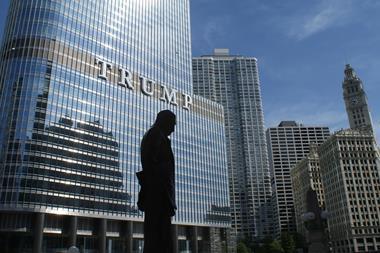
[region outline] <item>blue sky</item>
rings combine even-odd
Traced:
[[[345,112],[342,94],[342,85],[344,65],[350,63],[363,81],[367,93],[373,121],[379,141],[380,132],[380,0],[236,0],[191,0],[192,51],[194,56],[210,54],[215,47],[230,48],[232,54],[258,57],[266,127],[276,126],[281,120],[295,120],[306,125],[327,125],[333,130],[348,127],[348,120]],[[9,0],[0,0],[0,29],[3,30]]]
[[[227,47],[235,54],[258,57],[266,127],[276,126],[281,120],[295,120],[306,125],[327,125],[333,130],[348,127],[348,121],[344,106],[342,91],[343,71],[346,63],[350,63],[364,83],[371,109],[373,122],[379,139],[380,131],[380,1],[376,0],[255,0],[191,0],[193,55],[197,56],[210,53],[214,47]]]

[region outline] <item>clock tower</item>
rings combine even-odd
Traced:
[[[350,64],[346,64],[345,71],[344,70],[345,76],[343,83],[343,92],[346,109],[348,115],[350,127],[352,129],[358,129],[367,130],[373,132],[372,122],[368,105],[367,97],[365,91],[364,91],[362,82],[353,69]]]

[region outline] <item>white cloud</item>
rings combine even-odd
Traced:
[[[213,40],[214,36],[219,34],[221,31],[220,32],[220,27],[218,24],[217,20],[209,20],[205,25],[203,29],[203,39],[210,47],[213,43]]]
[[[218,17],[214,17],[210,19],[204,24],[204,25],[202,29],[202,38],[204,43],[205,41],[207,48],[211,49],[219,45],[215,45],[219,40],[225,33],[225,27],[227,27],[229,21],[229,17],[222,17],[224,18]]]
[[[347,24],[352,21],[351,17],[354,12],[353,11],[352,0],[321,0],[317,6],[315,6],[310,10],[306,11],[306,13],[298,14],[293,15],[286,18],[283,22],[285,26],[286,31],[289,36],[301,40],[330,28]]]

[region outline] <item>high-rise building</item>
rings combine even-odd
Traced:
[[[312,188],[317,192],[319,203],[323,207],[323,201],[328,214],[328,227],[331,246],[333,252],[380,252],[380,210],[380,202],[377,198],[380,194],[380,157],[374,136],[367,98],[361,81],[355,73],[352,67],[348,64],[345,69],[345,77],[343,83],[343,94],[350,125],[350,129],[338,131],[317,148],[317,152],[313,149],[307,158],[298,163],[291,171],[293,187],[297,225],[298,232],[305,233],[304,228],[297,218],[305,211],[305,198],[308,186]]]
[[[372,121],[368,104],[366,93],[365,93],[361,79],[359,78],[350,64],[347,64],[344,71],[345,75],[344,80],[342,85],[346,111],[348,115],[349,123],[351,129],[359,129],[373,131]]]
[[[351,129],[338,131],[319,147],[318,151],[320,159],[320,170],[325,196],[325,206],[329,214],[328,219],[328,225],[332,247],[334,253],[347,252],[380,252],[380,246],[380,164],[373,135],[370,131],[366,131]]]
[[[307,207],[307,193],[310,188],[316,192],[319,206],[324,210],[324,192],[320,172],[319,158],[316,145],[311,144],[309,148],[309,154],[292,168],[290,172],[291,176],[292,188],[293,192],[294,204],[296,231],[301,234],[306,238],[307,236],[307,232],[304,223],[302,219],[302,215],[308,212]]]
[[[319,145],[325,141],[330,135],[328,127],[309,126],[305,126],[298,124],[294,121],[282,121],[278,127],[267,128],[267,135],[268,149],[272,181],[272,188],[273,196],[272,200],[274,215],[274,233],[276,237],[280,236],[282,232],[295,232],[296,230],[294,207],[294,201],[292,189],[292,185],[290,171],[298,162],[306,157],[309,153],[310,145]]]
[[[257,62],[257,58],[231,55],[228,49],[215,49],[214,54],[193,58],[193,71],[194,93],[200,95],[224,105],[226,133],[227,157],[229,174],[232,226],[240,237],[261,238],[271,233],[271,218],[268,205],[271,195],[268,159],[265,135],[263,110]]]
[[[380,158],[374,135],[373,128],[366,95],[362,82],[348,63],[344,70],[345,75],[343,83],[343,95],[350,125],[350,129],[339,131],[329,138],[318,150],[320,161],[320,171],[325,194],[325,203],[326,209],[329,213],[328,225],[333,252],[380,252],[380,203],[378,199],[380,192]]]
[[[57,1],[53,0],[11,0],[1,54],[0,73],[0,242],[3,252],[65,252],[69,246],[76,245],[83,252],[142,252],[143,214],[136,209],[136,199],[139,188],[135,173],[141,170],[139,148],[142,136],[154,121],[157,113],[163,109],[170,109],[177,114],[176,132],[172,135],[172,144],[176,160],[176,191],[178,211],[173,221],[174,225],[173,233],[176,251],[215,252],[229,245],[226,230],[231,225],[223,107],[217,103],[193,94],[191,63],[189,12],[189,1],[163,0],[130,1],[74,0]]]

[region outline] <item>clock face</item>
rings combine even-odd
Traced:
[[[352,98],[350,102],[351,102],[351,105],[355,105],[358,104],[359,100],[355,97],[353,98]]]

